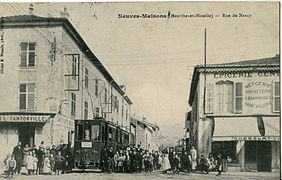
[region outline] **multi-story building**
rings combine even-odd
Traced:
[[[198,65],[194,69],[189,98],[189,104],[191,107],[190,130],[189,145],[194,145],[198,151],[199,155],[202,154],[206,156],[210,153],[216,154],[221,153],[228,161],[229,170],[240,171],[274,171],[279,169],[280,163],[280,78],[280,55],[275,57],[222,64],[211,64],[206,66]]]
[[[134,145],[140,145],[141,148],[147,150],[151,151],[153,150],[158,151],[159,149],[158,138],[159,132],[159,128],[158,126],[151,123],[147,122],[145,117],[141,120],[137,118],[133,117],[132,116],[131,121],[133,126],[135,126],[135,140],[136,144]]]
[[[7,153],[11,153],[12,148],[20,141],[25,145],[34,146],[42,143],[46,146],[70,143],[73,139],[74,119],[92,119],[96,117],[103,117],[105,120],[110,121],[129,133],[130,129],[131,101],[126,95],[124,86],[118,85],[111,75],[90,49],[77,31],[67,18],[48,18],[31,15],[1,17],[1,60],[0,64],[1,68],[0,79],[0,144],[1,146],[0,159],[4,159]]]

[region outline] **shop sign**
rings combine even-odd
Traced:
[[[92,142],[81,142],[81,147],[84,148],[92,148]]]
[[[232,137],[233,140],[238,141],[280,141],[280,137],[272,136],[235,136],[237,137]]]
[[[49,116],[27,115],[0,115],[0,122],[47,122],[47,121],[49,117]]]
[[[268,82],[267,82],[255,81],[257,82],[252,82],[245,85],[245,106],[249,107],[250,108],[264,108],[271,105],[272,103],[272,84]]]

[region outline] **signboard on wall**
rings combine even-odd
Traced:
[[[272,92],[273,86],[271,82],[257,81],[254,82],[246,83],[244,93],[245,91],[245,106],[249,107],[250,108],[266,108],[266,107],[271,105],[272,103]]]
[[[0,122],[47,122],[47,121],[49,117],[47,114],[47,116],[45,115],[0,115]]]

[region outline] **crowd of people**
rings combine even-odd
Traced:
[[[211,153],[207,158],[202,155],[198,159],[197,155],[197,150],[192,146],[189,151],[176,152],[172,148],[168,150],[166,149],[162,151],[156,151],[152,150],[151,153],[150,151],[142,149],[139,144],[137,147],[128,147],[124,149],[118,150],[114,153],[113,147],[104,147],[101,153],[101,168],[103,172],[107,172],[109,173],[113,172],[126,173],[139,173],[141,172],[150,173],[153,171],[161,171],[162,173],[166,173],[171,172],[178,175],[180,171],[187,173],[194,173],[197,171],[201,171],[207,173],[211,171],[218,171],[218,175],[220,175],[223,169],[222,166],[223,164],[221,154],[218,154],[215,158]]]
[[[198,158],[197,155],[197,150],[192,146],[189,151],[182,150],[182,152],[177,152],[172,148],[161,151],[150,151],[142,149],[139,144],[137,147],[128,147],[114,151],[112,147],[104,147],[101,152],[100,167],[103,172],[112,173],[110,172],[123,173],[138,173],[142,172],[149,173],[153,171],[159,171],[163,173],[171,172],[178,175],[180,171],[187,173],[194,173],[197,171],[201,171],[207,173],[211,171],[218,171],[218,175],[220,175],[223,169],[222,164],[223,166],[221,154],[218,154],[215,158],[211,153],[207,158],[202,155]],[[65,173],[68,168],[72,169],[72,157],[68,150],[67,145],[63,144],[57,147],[53,145],[52,148],[48,147],[44,147],[44,142],[41,143],[38,148],[34,145],[33,149],[27,145],[23,148],[20,141],[14,148],[12,154],[8,154],[6,158],[3,162],[5,166],[5,173],[7,177],[11,177],[15,174],[35,175],[40,174],[58,174]]]
[[[44,147],[44,142],[41,142],[38,148],[34,144],[33,149],[26,144],[23,148],[21,142],[18,142],[17,146],[14,147],[12,154],[8,154],[3,162],[5,167],[4,174],[8,177],[13,177],[14,174],[36,175],[39,174],[56,174],[58,175],[66,171],[68,165],[71,157],[68,151],[67,145],[63,144],[57,147],[53,144],[52,148],[48,147]]]

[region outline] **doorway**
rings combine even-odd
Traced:
[[[29,147],[33,148],[34,142],[35,130],[35,126],[29,123],[24,123],[26,124],[21,124],[18,129],[18,139],[22,144],[23,147],[27,146],[26,145],[26,143]]]
[[[271,142],[262,141],[258,141],[257,144],[257,155],[258,153],[257,165],[258,171],[263,172],[270,172],[271,170],[271,161],[272,157],[271,150]]]

